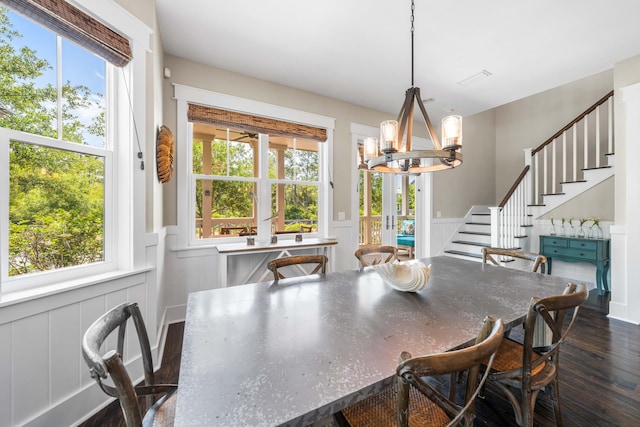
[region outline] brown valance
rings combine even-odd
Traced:
[[[124,66],[132,59],[131,48],[128,40],[87,14],[63,0],[0,0],[1,3],[32,19],[56,33],[72,41],[117,66]]]
[[[294,138],[299,138],[323,142],[327,139],[326,129],[257,116],[246,114],[205,106],[190,103],[188,106],[188,120],[192,122],[236,129],[250,132],[268,134],[270,135]]]

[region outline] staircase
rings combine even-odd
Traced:
[[[487,246],[529,250],[528,230],[532,225],[532,219],[540,217],[614,175],[613,126],[613,90],[535,149],[525,149],[525,167],[499,205],[494,207],[472,206],[463,221],[443,250],[445,255],[480,261],[482,248]]]
[[[466,215],[463,222],[456,231],[453,238],[449,241],[444,250],[445,254],[450,256],[467,259],[480,260],[482,257],[481,252],[482,248],[491,246],[491,225],[490,221],[491,215],[488,206],[473,206]]]

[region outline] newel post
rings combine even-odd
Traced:
[[[525,163],[525,167],[529,165],[529,171],[525,177],[526,183],[526,189],[528,190],[526,195],[527,199],[527,205],[534,205],[534,200],[533,195],[534,195],[532,183],[533,179],[532,166],[533,165],[532,148],[524,149]]]
[[[500,242],[500,217],[499,213],[501,209],[498,205],[495,207],[489,207],[491,218],[490,222],[491,224],[491,247],[500,247],[499,240]]]

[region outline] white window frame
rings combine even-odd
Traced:
[[[107,99],[111,100],[106,107],[106,149],[101,149],[57,140],[7,129],[0,129],[0,305],[5,302],[19,301],[76,287],[92,284],[109,274],[118,275],[128,271],[146,268],[145,245],[145,181],[147,172],[140,167],[138,139],[144,151],[146,138],[146,57],[149,47],[151,30],[114,2],[97,2],[90,0],[72,0],[70,3],[103,22],[130,40],[133,59],[123,68],[107,66]],[[105,262],[96,263],[8,278],[9,190],[9,140],[15,140],[105,157]]]
[[[329,234],[329,226],[333,204],[329,189],[329,162],[332,157],[334,118],[243,98],[178,84],[174,84],[174,97],[177,103],[177,130],[176,134],[178,151],[177,179],[178,231],[177,244],[179,249],[213,246],[223,243],[243,242],[245,238],[235,237],[197,239],[195,235],[195,182],[192,165],[192,126],[187,117],[188,104],[193,103],[236,112],[266,117],[279,120],[323,128],[327,130],[327,141],[319,144],[320,166],[318,184],[318,235],[325,235]],[[259,188],[258,200],[269,200],[258,204],[258,219],[270,216],[270,187],[273,180],[267,177],[267,163],[268,135],[259,134]],[[265,239],[269,233],[264,233],[265,227],[259,227],[258,239]],[[293,236],[282,235],[282,239],[293,239]],[[181,192],[180,189],[189,189]]]

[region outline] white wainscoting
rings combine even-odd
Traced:
[[[431,230],[432,234],[430,239],[431,245],[431,252],[432,256],[442,255],[445,247],[448,242],[460,226],[464,221],[464,218],[439,218],[432,220]]]
[[[146,321],[154,359],[157,363],[158,334],[156,277],[154,256],[156,239],[152,237],[147,244],[148,267],[132,273],[116,274],[85,286],[4,306],[0,310],[0,425],[53,426],[75,425],[111,401],[97,386],[90,376],[81,354],[81,339],[88,326],[109,309],[123,302],[132,301],[138,302]],[[130,364],[140,356],[136,341],[127,341],[125,352]],[[131,372],[133,378],[142,378],[142,367]]]

